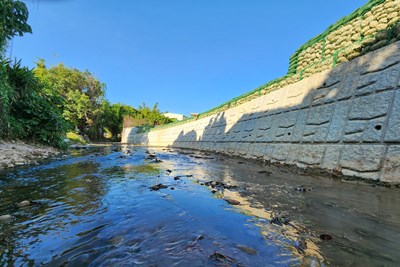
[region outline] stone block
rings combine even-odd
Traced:
[[[264,148],[263,151],[263,159],[266,160],[271,161],[273,158],[275,146],[271,144],[266,144],[262,147]]]
[[[356,87],[357,87],[360,76],[361,70],[360,66],[364,60],[363,57],[361,57],[356,59],[351,62],[342,64],[346,67],[344,74],[345,72],[345,74],[342,79],[343,79],[337,98],[339,100],[348,99],[352,97],[354,93]]]
[[[362,67],[362,74],[377,72],[387,69],[392,66],[396,65],[400,63],[400,43],[398,42],[388,46],[387,46],[377,51],[372,52],[367,54],[368,55],[363,56],[364,60]]]
[[[323,161],[321,167],[326,169],[333,170],[338,168],[339,167],[339,163],[340,155],[342,151],[343,147],[343,145],[327,145]]]
[[[298,158],[297,161],[304,164],[309,165],[320,165],[322,161],[326,147],[325,145],[302,145],[300,150],[298,154]]]
[[[363,95],[375,92],[393,89],[396,87],[397,80],[399,76],[400,72],[400,63],[384,71],[368,73],[360,77],[359,83],[356,89],[356,95]]]
[[[326,140],[328,142],[337,142],[341,141],[343,130],[345,127],[347,120],[347,116],[350,104],[350,102],[348,101],[339,101],[341,102],[337,102],[329,129],[328,134]]]
[[[361,142],[363,133],[365,128],[366,128],[367,121],[349,121],[345,128],[343,139],[343,142]]]
[[[365,142],[373,143],[371,142],[377,143],[381,141],[383,136],[384,131],[383,127],[386,119],[385,117],[381,117],[373,120],[367,121],[366,126],[362,136],[362,142],[367,143]]]
[[[317,126],[329,123],[334,109],[334,104],[326,104],[328,105],[319,106],[309,109],[309,111],[307,119],[307,125],[313,125]]]
[[[306,123],[307,110],[299,110],[298,112],[297,119],[296,123],[294,127],[291,142],[300,142],[302,138],[302,134],[305,127]]]
[[[379,171],[382,166],[382,159],[386,148],[382,145],[368,145],[345,145],[341,156],[340,163],[340,167],[349,169],[354,171],[363,172],[368,172]]]
[[[286,162],[290,164],[295,164],[293,163],[297,162],[298,156],[302,149],[302,146],[304,145],[298,144],[291,144],[289,148],[289,151],[287,157]]]
[[[274,144],[274,152],[271,156],[272,160],[280,162],[285,162],[286,158],[287,158],[290,146],[289,144]]]
[[[395,96],[391,110],[390,109],[388,124],[386,131],[385,138],[384,136],[384,141],[389,142],[400,142],[400,91],[398,90],[395,95]]]
[[[382,92],[382,93],[366,96],[360,97],[353,100],[352,106],[351,110],[349,114],[349,120],[368,120],[383,116],[387,114],[390,101],[393,96],[394,92]]]
[[[383,165],[383,169],[380,180],[386,182],[400,184],[400,145],[392,145],[394,146],[389,146]]]

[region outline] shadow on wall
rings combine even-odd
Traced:
[[[180,131],[179,135],[169,142],[173,147],[190,148],[214,151],[251,158],[257,158],[275,162],[284,162],[302,167],[313,166],[338,171],[346,175],[377,179],[390,182],[400,182],[400,145],[395,145],[400,143],[400,93],[399,89],[400,61],[400,42],[391,45],[358,58],[348,63],[344,63],[333,69],[320,73],[218,114],[192,122],[158,131]],[[142,136],[142,144],[149,144],[148,133]],[[158,134],[154,130],[151,135]]]

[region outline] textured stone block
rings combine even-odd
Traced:
[[[322,161],[326,147],[325,145],[302,145],[298,155],[298,157],[297,161],[304,164],[309,165],[320,165]]]
[[[379,91],[382,91],[392,89],[396,87],[397,80],[400,72],[400,63],[387,70],[375,73],[375,72],[366,74],[361,76],[359,83],[356,89],[356,95],[363,95]]]
[[[292,164],[296,162],[298,158],[298,156],[301,150],[303,145],[299,144],[291,144],[289,148],[289,150],[286,161],[287,163]]]
[[[366,128],[367,121],[349,121],[345,128],[343,139],[343,142],[361,142],[363,133],[365,128]]]
[[[324,142],[329,131],[330,122],[333,110],[334,110],[334,104],[329,104],[320,106],[309,109],[308,114],[307,120],[307,124],[303,132],[303,136],[302,141],[307,142]]]
[[[386,182],[388,182],[400,184],[400,145],[395,145],[393,146],[389,146],[383,165],[383,169],[380,180]]]
[[[349,63],[344,63],[345,67],[346,67],[344,73],[342,84],[338,94],[337,97],[338,100],[348,99],[352,97],[356,88],[357,87],[361,71],[361,70],[360,66],[364,60],[363,57],[356,59]]]
[[[351,110],[349,116],[349,120],[367,120],[383,116],[387,114],[390,101],[393,96],[394,92],[384,92],[378,94],[367,96],[361,97],[354,99]]]
[[[386,133],[384,139],[387,142],[400,142],[400,92],[399,89],[396,93],[391,110],[390,109],[388,125],[386,131]]]
[[[317,126],[330,122],[331,116],[334,109],[334,104],[328,104],[326,105],[310,108],[309,111],[307,119],[307,125],[313,125]]]
[[[286,159],[287,158],[290,146],[291,145],[285,144],[274,144],[274,152],[271,156],[272,160],[278,161],[280,162],[284,162]]]
[[[341,152],[343,148],[343,145],[327,145],[327,146],[324,157],[321,167],[324,168],[331,170],[337,169],[339,166],[339,161]]]
[[[268,160],[268,161],[272,160],[272,158],[274,154],[274,149],[275,149],[274,145],[270,144],[266,144],[264,147],[263,154],[263,158],[264,160]]]
[[[338,142],[341,140],[343,132],[344,129],[347,121],[347,116],[350,105],[350,101],[341,101],[336,104],[334,112],[326,140],[328,142]]]
[[[382,159],[384,154],[385,148],[383,145],[345,145],[343,151],[340,161],[340,167],[360,172],[375,171],[379,171],[382,166]]]
[[[298,113],[297,120],[293,130],[293,134],[292,137],[291,142],[300,142],[302,138],[303,129],[305,128],[307,111],[305,110],[299,110]]]
[[[377,143],[381,141],[383,136],[384,131],[383,129],[386,118],[387,117],[382,117],[372,120],[368,121],[365,129],[362,136],[362,142],[366,143],[367,142],[375,142]]]

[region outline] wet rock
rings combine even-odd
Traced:
[[[148,157],[149,159],[153,159],[157,157],[156,154],[149,154]]]
[[[246,253],[250,255],[256,255],[259,253],[256,250],[250,247],[242,245],[236,245],[237,248]]]
[[[300,192],[305,192],[310,191],[314,188],[307,188],[303,185],[299,186],[298,186],[294,188],[294,190]]]
[[[175,176],[174,179],[175,180],[180,180],[180,177],[179,176]]]
[[[296,249],[297,249],[299,253],[304,253],[304,252],[307,248],[307,244],[306,240],[302,237],[301,237],[296,240],[294,245]]]
[[[172,190],[175,190],[175,188],[173,187],[169,188]]]
[[[163,162],[163,161],[157,158],[156,158],[149,163],[159,163]]]
[[[216,189],[212,189],[211,192],[213,194],[217,193],[219,191]]]
[[[244,164],[244,162],[242,161],[240,161],[236,163],[240,164]]]
[[[223,199],[228,203],[232,205],[240,205],[240,202],[236,200],[227,198]]]
[[[157,190],[168,188],[168,186],[161,183],[156,185],[155,185],[149,188],[153,191],[159,191]]]
[[[267,175],[268,176],[272,174],[272,172],[264,170],[259,171],[258,173]]]
[[[320,237],[320,239],[325,240],[332,240],[333,238],[331,235],[327,234],[321,234]]]
[[[273,216],[270,222],[271,224],[275,224],[280,226],[289,224],[290,223],[290,219],[284,215],[275,215],[277,216]]]
[[[167,169],[166,171],[166,175],[170,175],[172,172],[172,170]]]
[[[29,201],[25,200],[21,202],[18,204],[18,207],[26,207],[31,205],[31,202]]]
[[[7,214],[8,215],[1,215],[0,218],[0,222],[4,222],[5,223],[10,222],[15,218],[11,215]]]
[[[233,264],[237,266],[238,265],[238,261],[235,259],[231,257],[218,252],[215,252],[209,256],[209,260],[210,259],[214,261],[222,263],[223,265],[220,266],[232,266],[232,263]],[[229,265],[230,263],[231,265]]]

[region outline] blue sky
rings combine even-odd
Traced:
[[[44,58],[49,66],[61,63],[82,70],[88,69],[97,78],[107,85],[106,98],[113,103],[119,102],[137,107],[143,102],[150,106],[158,101],[160,110],[188,114],[192,112],[202,112],[255,88],[273,79],[286,74],[290,55],[300,46],[311,38],[325,30],[328,26],[367,2],[367,0],[284,0],[280,1],[254,0],[124,0],[117,1],[94,0],[25,0],[30,12],[29,22],[34,32],[14,39],[7,54],[14,58],[20,58],[25,65],[33,67],[38,58]]]

